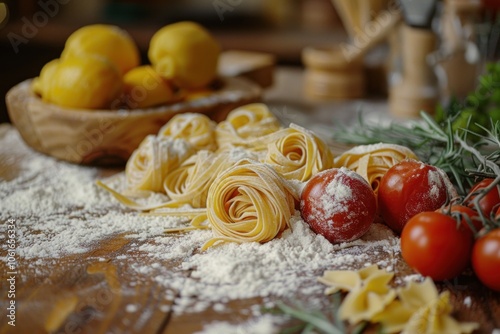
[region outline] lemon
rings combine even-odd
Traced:
[[[105,58],[95,55],[86,55],[83,57],[73,57],[62,59],[54,67],[46,70],[52,75],[46,80],[40,81],[44,86],[43,100],[63,107],[87,109],[94,109],[109,108],[113,101],[117,101],[122,91],[122,75],[115,65],[110,62]]]
[[[140,54],[137,46],[129,34],[125,31],[116,26],[100,24],[95,24],[82,27],[71,34],[66,41],[61,57],[63,59],[69,58],[76,55],[89,54],[95,54],[100,55],[108,59],[118,67],[123,74],[140,64]]]
[[[33,81],[32,88],[35,93],[40,95],[42,98],[46,95],[47,89],[49,86],[50,81],[60,61],[59,59],[54,59],[44,65],[40,73],[39,77],[36,77]]]
[[[135,68],[126,73],[124,77],[124,88],[126,103],[130,108],[145,108],[166,103],[172,100],[173,96],[173,92],[169,83],[163,78],[149,65],[144,65]]]
[[[155,70],[162,76],[172,81],[180,87],[188,89],[195,88],[199,88],[205,86],[215,78],[220,50],[219,44],[205,28],[196,23],[188,21],[184,21],[168,25],[155,32],[151,40],[148,52],[148,56]]]

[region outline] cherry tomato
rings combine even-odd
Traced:
[[[496,291],[500,291],[500,228],[498,228],[493,230],[476,240],[472,253],[472,264],[475,274],[484,285]]]
[[[450,206],[444,206],[437,210],[437,212],[452,216],[460,215],[461,219],[461,224],[470,230],[474,234],[480,231],[484,226],[477,212],[471,208],[466,206],[457,204],[454,204]],[[467,219],[473,224],[474,230],[471,229]]]
[[[378,194],[378,201],[379,211],[381,216],[387,225],[397,233],[401,232],[404,226],[409,219],[418,213],[426,211],[434,211],[441,207],[446,201],[449,196],[455,196],[456,192],[448,178],[444,172],[436,167],[418,161],[407,159],[391,167],[381,179]]]
[[[479,207],[486,217],[490,217],[490,215],[493,209],[500,201],[500,196],[498,186],[488,192],[479,202]],[[494,180],[487,178],[475,184],[468,193],[473,193],[485,188],[489,186]],[[469,206],[474,207],[473,199],[478,195],[473,195],[470,199]]]
[[[409,266],[424,276],[428,276],[437,281],[450,279],[458,275],[466,268],[470,261],[471,252],[473,244],[473,240],[471,231],[460,224],[457,228],[457,222],[451,217],[435,211],[419,213],[410,219],[403,229],[401,236],[401,252],[404,259]]]
[[[358,174],[346,168],[332,168],[319,173],[310,179],[302,191],[300,206],[302,218],[308,223],[313,231],[324,236],[328,240],[333,243],[352,241],[360,237],[368,231],[376,216],[376,202],[375,195],[370,185]]]

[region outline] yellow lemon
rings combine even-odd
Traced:
[[[59,59],[54,59],[44,65],[40,73],[40,75],[33,80],[32,88],[35,93],[43,97],[45,96],[50,83],[51,78],[52,78],[57,67],[60,61]]]
[[[126,103],[130,108],[145,108],[169,102],[173,99],[173,92],[169,83],[163,78],[149,65],[143,65],[135,68],[126,73],[124,77],[124,88]]]
[[[100,55],[108,59],[116,65],[120,70],[122,74],[135,67],[140,64],[140,54],[137,46],[129,34],[125,31],[113,25],[96,24],[83,27],[77,30],[70,35],[67,40],[63,51],[61,57],[63,59],[84,54],[95,54]]]
[[[48,83],[43,96],[44,100],[61,106],[71,108],[92,109],[109,108],[113,101],[117,101],[122,91],[123,84],[121,72],[110,62],[105,58],[94,55],[87,55],[83,57],[73,57],[62,59],[58,63],[48,79]]]
[[[148,52],[148,56],[156,71],[162,76],[169,79],[182,88],[199,88],[205,86],[215,78],[217,67],[218,58],[220,53],[220,46],[210,33],[203,27],[196,23],[188,21],[184,21],[165,26],[157,31],[153,36],[151,40]]]

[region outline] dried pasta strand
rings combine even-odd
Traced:
[[[112,195],[121,203],[125,206],[134,210],[141,211],[147,211],[155,209],[168,207],[172,205],[172,203],[168,202],[151,205],[144,205],[137,202],[132,199],[132,197],[127,196],[113,189],[98,179],[95,184],[106,190]]]
[[[207,116],[199,113],[181,113],[183,114],[178,114],[173,117],[159,130],[158,135],[160,137],[167,137],[185,140],[197,150],[206,150],[215,151],[217,148],[215,133],[216,123]]]
[[[326,143],[323,141],[312,132],[292,123],[290,127],[276,132],[273,139],[268,145],[268,151],[264,161],[274,167],[281,175],[287,179],[292,179],[302,181],[307,181],[315,174],[319,172],[333,167],[333,154]]]

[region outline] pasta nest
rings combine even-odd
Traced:
[[[266,105],[261,103],[252,103],[232,110],[228,115],[225,121],[220,122],[217,126],[216,131],[216,138],[219,148],[223,148],[227,146],[241,146],[256,149],[256,144],[262,140],[262,137],[273,133],[280,129],[280,124],[276,117],[272,114]]]
[[[207,217],[214,234],[213,238],[206,243],[203,248],[207,248],[219,241],[246,242],[266,242],[273,239],[288,226],[291,217],[295,211],[295,204],[298,197],[296,193],[287,183],[271,166],[246,159],[238,161],[238,164],[226,170],[215,179],[208,192],[207,205]]]
[[[325,142],[323,141],[312,132],[292,123],[289,128],[283,129],[273,135],[273,141],[269,142],[265,162],[274,167],[284,178],[298,180],[303,182],[308,180],[314,175],[319,172],[333,167],[333,154]]]
[[[164,190],[174,203],[170,206],[179,206],[184,204],[188,204],[195,208],[202,208],[206,207],[208,192],[210,186],[219,174],[224,170],[232,166],[242,158],[250,158],[254,156],[242,149],[233,149],[233,150],[216,153],[204,150],[198,152],[194,155],[186,160],[166,177],[164,183]]]
[[[159,130],[158,135],[160,137],[168,137],[186,140],[189,143],[197,150],[208,150],[213,151],[217,149],[215,134],[216,123],[207,116],[199,113],[184,113],[182,114],[178,114],[173,117]]]
[[[134,152],[128,161],[125,170],[126,186],[128,191],[145,191],[162,192],[164,179],[170,172],[176,168],[186,159],[194,153],[194,148],[184,140],[165,137],[157,137],[153,135],[148,135]]]

